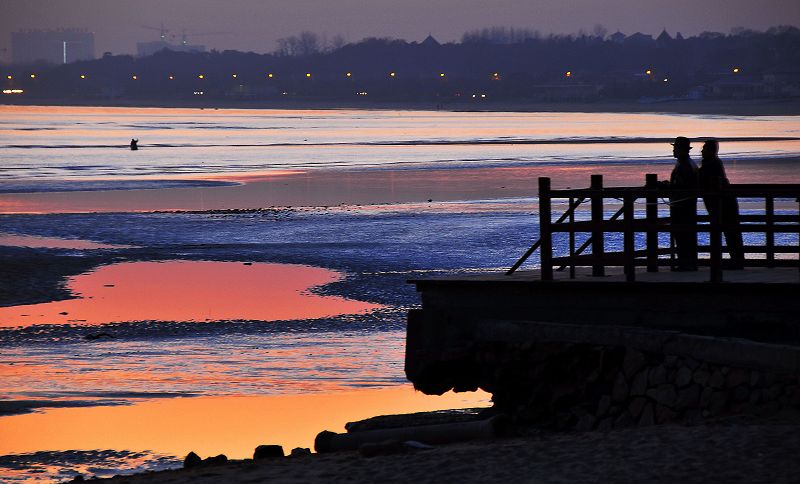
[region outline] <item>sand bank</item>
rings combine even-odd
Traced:
[[[800,115],[800,101],[794,99],[708,100],[680,100],[651,103],[642,103],[637,100],[606,100],[591,102],[547,102],[522,99],[503,101],[466,101],[462,102],[420,101],[401,102],[381,101],[287,100],[281,99],[257,101],[215,100],[193,100],[97,99],[78,100],[74,99],[18,99],[13,102],[5,101],[10,105],[76,106],[137,107],[161,107],[221,109],[332,109],[466,111],[505,112],[607,112],[704,114],[757,115]]]

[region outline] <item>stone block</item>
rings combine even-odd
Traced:
[[[613,401],[618,402],[622,402],[626,400],[629,394],[629,390],[627,382],[625,376],[621,373],[619,373],[615,381],[612,391],[611,397]]]
[[[626,428],[635,426],[636,422],[633,418],[628,411],[623,411],[616,419],[613,424],[613,428]]]
[[[628,348],[623,359],[623,371],[626,378],[631,379],[638,371],[644,367],[646,363],[646,359],[643,353],[637,350]]]
[[[631,396],[639,396],[644,395],[647,389],[648,375],[648,370],[649,369],[645,368],[634,376],[632,382],[630,392]]]
[[[683,367],[679,368],[676,374],[675,383],[679,388],[685,387],[691,383],[693,375],[691,370],[687,367]]]
[[[647,396],[659,403],[666,406],[673,406],[677,399],[677,393],[674,385],[666,383],[664,383],[653,389],[647,390]]]
[[[735,388],[741,385],[745,384],[749,384],[751,377],[749,371],[739,368],[732,368],[726,377],[726,388]]]
[[[649,386],[654,387],[666,383],[667,377],[667,373],[666,369],[662,364],[650,369],[648,376]]]
[[[653,404],[648,402],[642,411],[638,424],[640,426],[650,426],[655,424],[655,417]]]
[[[787,387],[787,389],[789,392],[790,404],[796,406],[800,406],[800,387],[795,386]]]
[[[675,407],[679,409],[684,409],[697,408],[700,403],[701,387],[696,383],[678,391]]]
[[[698,384],[705,386],[708,384],[711,375],[708,371],[701,369],[696,369],[693,374],[693,381]]]
[[[704,387],[701,393],[700,400],[700,408],[708,408],[710,405],[711,397],[714,391],[709,387]]]
[[[668,368],[676,368],[678,365],[678,357],[674,355],[666,355],[664,361],[664,365]]]
[[[589,414],[585,414],[579,418],[574,428],[578,431],[591,431],[595,425],[596,419],[595,417]]]
[[[603,417],[607,414],[611,404],[611,398],[607,395],[603,395],[598,402],[598,403],[595,415],[599,418]]]
[[[255,448],[253,456],[254,461],[255,460],[277,458],[284,457],[284,451],[281,445],[260,445]]]
[[[750,394],[750,390],[749,386],[742,384],[744,385],[737,386],[733,391],[733,398],[738,402],[743,402],[749,400]]]
[[[644,407],[647,402],[647,399],[643,397],[636,397],[631,400],[628,406],[628,412],[631,414],[633,418],[639,418]]]
[[[781,394],[783,390],[782,386],[776,382],[770,386],[766,391],[766,395],[765,399],[771,401],[777,400]]]
[[[709,380],[709,386],[715,389],[720,389],[724,387],[725,381],[725,377],[723,373],[718,369],[713,372]]]
[[[709,403],[709,409],[713,415],[720,415],[726,410],[729,397],[728,391],[720,390],[712,392]]]
[[[608,431],[612,429],[613,423],[613,422],[612,418],[608,417],[603,419],[597,424],[596,430],[599,431]]]
[[[656,421],[660,424],[673,421],[677,418],[677,413],[671,409],[665,406],[657,404],[655,411],[656,417]]]
[[[693,358],[687,357],[685,358],[684,359],[684,365],[689,368],[689,369],[694,371],[700,367],[700,362]]]

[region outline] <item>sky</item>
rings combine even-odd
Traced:
[[[598,23],[612,33],[618,30],[628,34],[638,31],[657,35],[664,28],[672,34],[679,31],[685,36],[707,31],[727,32],[738,26],[760,30],[776,25],[800,25],[800,0],[349,0],[0,0],[0,60],[10,60],[10,33],[20,29],[85,28],[95,33],[96,55],[135,53],[137,41],[159,40],[159,28],[162,24],[178,42],[183,31],[197,34],[187,36],[190,42],[221,50],[230,49],[263,53],[275,50],[276,40],[306,30],[330,37],[341,34],[347,41],[357,41],[365,37],[389,37],[420,41],[430,34],[443,42],[458,41],[464,32],[479,28],[497,26],[528,28],[544,33],[576,33],[581,30],[591,33]]]

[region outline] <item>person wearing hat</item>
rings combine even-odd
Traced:
[[[697,232],[693,230],[697,225],[697,196],[686,194],[670,197],[670,210],[671,224],[677,228],[682,229],[672,233],[677,247],[677,271],[697,271],[698,253]],[[670,184],[671,188],[694,190],[698,189],[698,169],[690,156],[691,144],[688,138],[679,135],[672,144],[673,148],[673,157],[677,160],[670,177]]]

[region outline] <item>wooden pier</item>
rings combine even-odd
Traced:
[[[655,175],[647,175],[644,187],[603,187],[602,176],[592,176],[590,189],[551,189],[549,178],[539,179],[539,238],[507,272],[410,280],[421,294],[422,307],[408,314],[406,374],[418,389],[428,393],[483,388],[503,401],[519,399],[519,390],[508,390],[509,375],[522,371],[496,363],[509,357],[504,353],[537,352],[544,333],[548,344],[559,343],[559,334],[564,345],[600,346],[630,353],[630,330],[639,335],[652,333],[652,340],[665,341],[680,333],[688,348],[669,351],[692,358],[724,353],[718,342],[732,338],[753,345],[792,346],[784,372],[800,371],[800,185],[731,185],[711,193],[672,189],[659,183]],[[745,209],[737,228],[723,225],[717,209],[715,217],[701,211],[694,226],[674,225],[668,215],[668,199],[697,199],[701,208],[704,197],[719,200],[727,196],[734,196]],[[672,234],[684,231],[697,234],[699,256],[697,272],[677,272]],[[736,228],[746,235],[744,268],[731,271],[722,234]],[[540,356],[527,354],[522,360],[526,366],[541,361]],[[538,267],[524,271],[523,264],[538,255]],[[755,354],[783,354],[780,349],[759,349]],[[760,366],[746,357],[745,366]],[[580,335],[594,335],[590,340],[580,341]],[[557,206],[564,206],[562,213],[553,213]],[[724,364],[719,361],[708,361],[706,365]],[[738,362],[735,357],[721,359]]]

